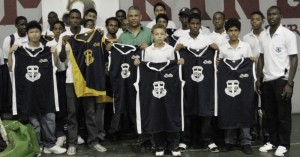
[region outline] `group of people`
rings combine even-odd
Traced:
[[[120,139],[127,132],[137,136],[137,140],[132,145],[135,150],[151,142],[156,156],[163,156],[168,149],[173,156],[181,156],[181,152],[189,147],[203,146],[212,152],[228,152],[238,145],[245,154],[252,154],[251,141],[262,133],[265,144],[258,149],[262,152],[275,151],[275,156],[284,156],[290,148],[291,124],[291,98],[293,93],[294,79],[297,70],[298,54],[296,35],[281,24],[282,12],[278,6],[271,6],[267,11],[268,28],[263,27],[265,16],[259,11],[252,12],[250,21],[252,30],[242,38],[240,37],[241,23],[236,17],[227,19],[222,11],[214,12],[213,18],[214,30],[210,30],[201,24],[201,11],[197,8],[182,8],[179,12],[180,29],[166,16],[166,7],[162,2],[154,5],[155,19],[146,26],[141,25],[142,16],[140,9],[134,5],[128,8],[127,13],[123,10],[117,10],[115,17],[106,18],[105,27],[96,26],[97,11],[92,8],[86,10],[83,17],[78,9],[69,10],[69,19],[65,23],[59,20],[58,16],[54,11],[48,14],[49,29],[43,31],[38,21],[27,22],[26,17],[20,16],[16,18],[15,24],[17,32],[5,38],[0,56],[1,71],[8,67],[11,74],[1,75],[10,78],[5,80],[12,85],[1,93],[1,103],[9,105],[1,105],[1,110],[18,116],[18,120],[24,122],[28,120],[35,130],[41,152],[48,153],[76,155],[77,145],[84,142],[91,148],[99,152],[108,151],[99,143],[108,138],[113,140]],[[260,108],[263,112],[263,127],[259,124],[257,112]],[[85,139],[78,133],[83,125],[86,130]],[[7,94],[12,87],[12,94]],[[65,141],[67,149],[63,147]]]

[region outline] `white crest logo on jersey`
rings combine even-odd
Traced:
[[[225,88],[225,93],[230,96],[233,97],[234,97],[240,94],[241,92],[241,88],[239,86],[239,81],[237,80],[229,80],[225,83],[227,84],[227,88]]]
[[[130,70],[129,72],[130,65],[127,63],[123,63],[121,66],[122,72],[121,70],[121,75],[123,79],[128,78],[130,75]]]
[[[205,60],[204,59],[203,64],[212,64],[212,61],[210,60]]]
[[[40,59],[39,62],[42,63],[48,62],[48,59]]]
[[[173,76],[173,74],[171,73],[168,74],[167,72],[164,76],[166,78],[172,78]]]
[[[28,66],[27,69],[27,73],[25,75],[26,79],[32,82],[36,81],[36,80],[40,79],[41,75],[39,72],[39,67],[35,65],[30,65],[32,66]]]
[[[203,72],[203,68],[200,66],[194,66],[193,68],[192,66],[192,70],[193,72],[191,76],[192,80],[196,82],[201,82],[202,81],[204,77]]]
[[[165,88],[165,83],[162,81],[157,81],[153,83],[153,88],[152,92],[153,96],[160,99],[161,98],[165,96],[167,92],[167,90]]]
[[[249,77],[249,74],[245,73],[246,74],[240,74],[240,76],[238,77],[243,78]]]
[[[140,56],[138,55],[134,55],[130,58],[135,59],[140,59]]]

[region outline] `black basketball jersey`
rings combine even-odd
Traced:
[[[172,34],[173,35],[169,35],[167,38],[167,40],[168,44],[174,47],[176,43],[179,38],[179,37],[176,36]]]
[[[137,91],[136,111],[137,121],[136,119],[138,133],[156,133],[164,131],[173,132],[178,132],[184,130],[183,99],[183,90],[184,82],[181,76],[181,65],[177,65],[177,61],[170,61],[159,63],[145,62],[141,62],[138,68],[137,77],[137,81],[134,85]]]
[[[69,57],[69,59],[72,64],[72,69],[75,91],[77,97],[93,96],[106,95],[106,82],[104,57],[101,46],[101,40],[102,36],[101,33],[96,30],[93,30],[82,34],[78,34],[69,38],[68,43],[71,47],[71,51]]]
[[[231,129],[236,128],[251,127],[253,123],[254,119],[254,107],[255,83],[256,79],[255,74],[255,64],[248,58],[241,58],[243,59],[233,61],[233,60],[224,59],[220,60],[218,67],[217,77],[218,81],[218,109],[219,123],[219,127],[223,129]]]
[[[180,50],[178,58],[182,58],[185,60],[185,64],[183,66],[183,78],[186,82],[184,90],[184,106],[186,115],[201,116],[213,116],[215,112],[215,108],[216,102],[215,95],[216,89],[215,91],[216,64],[215,66],[216,60],[216,55],[215,51],[208,46],[205,47],[205,48],[198,50],[186,48]]]
[[[13,55],[13,64],[12,73],[13,77],[12,81],[13,91],[13,115],[20,114],[25,115],[38,114],[49,113],[54,112],[59,110],[58,101],[57,87],[56,76],[55,74],[57,69],[54,64],[54,61],[49,47],[43,47],[35,51],[30,50],[24,46],[23,47],[19,47]]]
[[[141,59],[142,50],[138,46],[128,45],[124,44],[114,43],[110,52],[109,73],[113,91],[114,103],[114,113],[123,113],[128,112],[135,113],[135,98],[136,100],[135,90],[133,84],[136,80],[136,71],[137,67],[134,64],[134,59],[137,58]]]

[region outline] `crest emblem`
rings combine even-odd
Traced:
[[[233,97],[234,97],[240,94],[241,92],[241,88],[239,86],[239,81],[237,80],[229,80],[225,83],[227,84],[227,88],[225,88],[225,93],[230,96]]]
[[[196,66],[192,67],[192,70],[193,72],[191,76],[192,80],[196,82],[201,82],[204,78],[203,71],[203,67],[199,66]]]
[[[167,92],[167,90],[165,88],[165,83],[162,81],[157,81],[153,83],[153,88],[152,92],[153,96],[160,99],[161,98],[165,96]]]
[[[27,69],[27,73],[25,75],[26,79],[32,82],[34,82],[40,79],[41,75],[39,72],[39,67],[36,65],[30,65],[32,66],[28,66]]]
[[[93,51],[89,49],[85,51],[84,50],[85,60],[86,66],[88,66],[94,62]]]
[[[128,78],[130,75],[131,74],[129,70],[130,66],[128,63],[123,63],[121,66],[121,75],[123,79]]]

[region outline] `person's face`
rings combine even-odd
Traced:
[[[108,25],[106,27],[109,34],[115,35],[118,31],[119,27],[118,26],[118,22],[114,20],[109,20]]]
[[[279,10],[275,8],[272,8],[268,10],[267,13],[267,19],[270,26],[273,27],[279,25],[281,21],[282,16],[279,11]]]
[[[228,35],[231,41],[235,41],[238,40],[240,32],[240,30],[235,26],[231,27],[230,27],[227,32]]]
[[[17,29],[19,34],[22,35],[26,35],[26,28],[27,20],[20,20],[18,24],[16,26]]]
[[[142,14],[141,16],[140,11],[136,10],[129,10],[128,13],[128,21],[130,26],[133,27],[138,27],[140,24],[141,18],[142,20]]]
[[[166,28],[168,24],[168,21],[167,20],[163,18],[159,18],[157,21],[158,24],[161,24],[165,26]]]
[[[31,28],[33,29],[29,29],[27,33],[29,41],[34,42],[39,42],[40,40],[41,35],[41,31],[37,28]]]
[[[166,12],[162,6],[157,6],[154,10],[155,17],[156,16],[160,14],[166,14]]]
[[[59,20],[57,14],[55,13],[50,13],[48,16],[48,22],[51,27],[55,22]]]
[[[53,28],[53,32],[55,37],[59,37],[61,33],[62,34],[65,30],[61,24],[57,23],[55,24],[54,24]]]
[[[201,26],[201,23],[199,19],[192,19],[189,23],[190,33],[195,34],[199,33],[199,30]]]
[[[187,24],[188,22],[188,15],[182,14],[180,15],[179,16],[179,21],[183,24]]]
[[[122,29],[125,30],[129,28],[129,23],[128,19],[123,19],[122,25]]]
[[[167,34],[165,30],[165,29],[160,28],[156,28],[155,30],[154,28],[152,35],[155,43],[158,44],[162,44],[165,40],[167,36]]]
[[[125,19],[126,19],[126,15],[122,12],[117,12],[116,14],[116,18],[121,22]]]
[[[85,20],[91,19],[92,20],[95,22],[97,19],[97,14],[93,13],[94,12],[89,12],[89,14],[88,12],[86,16],[85,14]]]
[[[251,16],[250,23],[252,27],[252,29],[261,29],[262,27],[262,25],[264,21],[261,16],[257,14],[254,14]]]
[[[85,28],[87,28],[94,29],[95,27],[95,25],[93,21],[88,21],[87,23],[86,21]]]
[[[223,14],[216,13],[215,15],[214,13],[213,19],[213,23],[216,29],[222,29],[224,26],[225,20],[223,16],[221,15]]]
[[[81,15],[80,14],[76,12],[72,12],[69,16],[69,20],[71,28],[72,27],[76,27],[80,26],[81,20]]]

